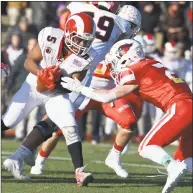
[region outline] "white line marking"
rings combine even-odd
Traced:
[[[137,167],[149,168],[164,169],[164,167],[155,165],[141,164],[130,163],[122,162],[122,164],[126,166]],[[65,157],[51,156],[47,159],[52,160],[68,161],[71,161],[71,158]],[[6,157],[9,156],[14,152],[2,152],[2,156],[0,157],[4,158],[8,158]],[[100,164],[105,164],[105,162],[101,160],[90,160],[91,163]]]

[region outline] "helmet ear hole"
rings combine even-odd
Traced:
[[[121,63],[124,64],[126,63],[126,60],[125,60]]]

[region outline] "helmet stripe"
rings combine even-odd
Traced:
[[[83,34],[84,32],[84,23],[82,19],[80,19],[82,18],[77,15],[74,15],[70,18],[73,19],[75,22],[77,27],[77,31],[80,32],[77,34]]]

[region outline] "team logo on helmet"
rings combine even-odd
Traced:
[[[118,52],[120,57],[121,57],[125,54],[126,54],[133,44],[132,43],[130,44],[125,44],[119,47]]]

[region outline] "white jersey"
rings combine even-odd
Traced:
[[[120,37],[121,35],[130,30],[131,27],[129,22],[126,20],[110,12],[98,9],[97,7],[91,4],[88,4],[80,2],[72,2],[66,7],[70,10],[71,14],[71,15],[77,13],[84,12],[92,16],[96,24],[96,37],[92,44],[92,48],[97,52],[97,57],[92,61],[92,65],[86,76],[83,81],[83,85],[90,86],[92,75],[98,63],[102,61],[113,45]],[[70,94],[70,98],[73,102],[82,103],[79,101],[82,101],[85,96],[74,93]]]
[[[71,75],[71,74],[75,72],[79,72],[90,68],[91,61],[96,57],[97,53],[92,49],[89,51],[87,60],[85,60],[85,59],[75,55],[76,54],[72,54],[64,59],[65,58],[60,58],[61,49],[64,42],[63,38],[64,34],[63,30],[62,30],[58,28],[47,27],[43,29],[39,33],[38,37],[38,41],[41,51],[43,58],[43,59],[40,64],[42,68],[48,67],[54,65],[59,65],[60,69],[62,69],[62,72],[63,76]]]
[[[66,7],[70,10],[71,14],[80,13],[80,12],[84,12],[92,16],[96,24],[96,37],[92,45],[93,48],[97,51],[99,55],[103,55],[102,56],[100,61],[102,61],[109,50],[116,41],[117,41],[121,34],[125,33],[125,32],[130,30],[130,23],[126,20],[110,12],[98,9],[97,7],[91,4],[88,4],[80,2],[72,2]]]

